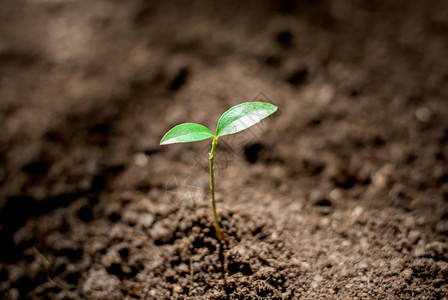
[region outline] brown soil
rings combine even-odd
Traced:
[[[448,2],[443,0],[419,1],[225,1],[104,1],[0,0],[0,298],[6,299],[366,299],[443,299],[448,294]],[[209,199],[207,164],[210,141],[160,147],[159,140],[168,129],[181,122],[197,122],[214,129],[219,115],[235,104],[252,100],[270,101],[280,108],[279,112],[246,132],[223,138],[217,148],[216,187],[219,213],[225,237],[223,244],[215,239]]]

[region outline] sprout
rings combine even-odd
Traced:
[[[176,126],[167,132],[160,142],[161,145],[199,141],[212,138],[212,147],[209,155],[210,177],[211,200],[216,234],[217,239],[222,241],[222,235],[216,210],[214,187],[214,169],[213,162],[215,150],[218,143],[219,137],[240,132],[254,125],[275,112],[278,108],[274,105],[262,102],[249,102],[237,105],[231,108],[222,115],[218,121],[216,133],[214,134],[206,127],[202,125],[194,123],[183,123]]]

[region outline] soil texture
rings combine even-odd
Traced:
[[[448,2],[443,0],[239,1],[108,1],[2,0],[0,10],[0,299],[447,299],[448,290]],[[250,101],[265,101],[277,105],[280,111],[247,131],[220,139],[216,152],[215,171],[217,206],[224,237],[221,243],[215,237],[210,200],[208,161],[211,141],[164,146],[158,145],[161,138],[172,126],[184,122],[196,122],[215,130],[218,117],[233,105]]]

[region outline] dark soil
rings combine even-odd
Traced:
[[[448,1],[397,1],[224,1],[28,1],[6,0],[0,2],[0,253],[0,298],[5,299],[390,299],[442,299],[448,296]],[[210,141],[159,147],[160,137],[173,126],[182,122],[197,122],[214,129],[219,115],[235,104],[255,100],[272,102],[280,108],[278,113],[248,131],[219,140],[216,161],[217,204],[225,239],[221,244],[215,239],[209,196],[207,163]]]

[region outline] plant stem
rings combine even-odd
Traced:
[[[214,189],[214,167],[213,162],[215,150],[218,142],[218,138],[217,137],[213,137],[213,141],[211,151],[209,154],[210,170],[210,181],[211,197],[212,207],[214,218],[215,229],[218,240],[222,240],[222,235],[220,227],[216,210],[215,196]]]

